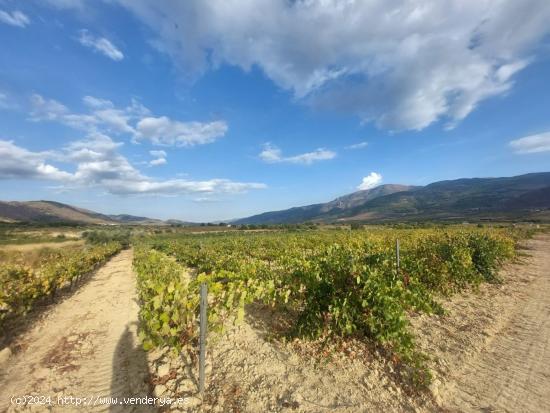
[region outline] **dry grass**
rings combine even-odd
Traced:
[[[79,240],[77,241],[68,241],[61,243],[43,243],[19,245],[10,245],[0,247],[0,264],[15,264],[27,266],[32,268],[36,268],[40,266],[40,263],[53,253],[63,248],[63,251],[72,250],[77,251],[82,247],[83,241]]]

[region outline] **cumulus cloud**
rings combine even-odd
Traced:
[[[156,37],[151,41],[161,52],[169,55],[184,72],[199,75],[222,64],[234,65],[246,71],[257,65],[279,87],[293,92],[296,98],[317,107],[357,114],[365,122],[373,122],[380,127],[392,130],[421,129],[441,119],[451,128],[469,114],[485,99],[506,93],[513,85],[513,76],[531,62],[537,51],[536,46],[550,31],[550,3],[546,0],[502,0],[456,1],[398,0],[389,2],[385,0],[344,1],[328,0],[272,1],[216,0],[207,2],[198,0],[153,2],[145,0],[117,0],[151,28]]]
[[[167,163],[166,156],[167,158],[167,154],[165,151],[161,150],[153,150],[149,151],[150,155],[154,157],[156,159],[151,160],[149,163],[150,166],[157,166],[162,165]]]
[[[45,161],[51,155],[46,152],[32,152],[17,146],[11,141],[0,140],[0,158],[2,161],[0,164],[0,179],[24,178],[27,179],[39,179],[62,180],[70,179],[71,175],[69,173],[61,171]]]
[[[162,165],[167,163],[167,162],[166,158],[158,158],[150,161],[149,164],[151,166],[157,166]]]
[[[23,13],[19,11],[14,11],[11,13],[1,10],[0,11],[0,22],[17,27],[23,28],[30,24],[30,19]]]
[[[59,182],[63,188],[99,188],[109,193],[122,195],[157,194],[169,195],[190,194],[214,195],[228,193],[232,194],[245,192],[250,190],[267,188],[265,184],[253,182],[239,182],[219,178],[201,181],[182,179],[155,179],[140,172],[119,152],[122,143],[113,141],[108,135],[97,133],[81,140],[75,141],[58,151],[33,152],[18,146],[10,141],[0,140],[0,156],[2,160],[0,167],[0,179],[45,179]],[[52,160],[69,164],[74,167],[74,172],[62,171],[47,161]]]
[[[283,156],[282,151],[278,148],[269,143],[263,146],[265,147],[259,155],[259,156],[264,162],[271,163],[289,163],[309,165],[317,161],[328,160],[335,158],[337,154],[335,152],[321,148],[317,149],[314,151],[292,156]]]
[[[192,181],[180,179],[176,179],[161,181],[156,181],[144,179],[143,180],[123,181],[111,181],[109,184],[109,191],[116,194],[161,194],[166,195],[199,193],[210,194],[214,194],[229,193],[233,194],[246,192],[252,189],[264,189],[267,185],[260,183],[246,183],[236,182],[225,179],[213,179],[205,181]]]
[[[550,132],[543,132],[545,133],[535,134],[520,138],[516,140],[512,140],[509,144],[514,150],[516,153],[523,154],[537,153],[550,151]]]
[[[111,101],[91,96],[85,96],[82,100],[85,105],[91,108],[98,109],[109,109],[114,107],[113,103]]]
[[[84,97],[83,101],[85,105],[91,108],[89,113],[82,114],[72,112],[63,104],[53,99],[47,99],[37,94],[31,95],[31,105],[30,120],[35,121],[55,121],[76,129],[83,130],[94,133],[103,130],[114,133],[126,133],[133,134],[136,132],[129,122],[137,117],[135,110],[143,110],[143,106],[133,100],[131,105],[123,109],[119,109],[115,108],[112,102],[88,96]]]
[[[48,99],[38,94],[33,94],[30,99],[31,107],[29,119],[33,121],[55,121],[70,127],[92,133],[127,134],[131,136],[134,143],[147,139],[156,145],[186,147],[211,143],[224,136],[228,129],[227,123],[222,120],[207,122],[190,121],[186,122],[171,119],[165,116],[156,117],[152,116],[151,111],[133,98],[131,104],[123,108],[116,107],[112,101],[91,96],[86,96],[81,100],[88,109],[88,113],[75,113],[66,106],[53,99]]]
[[[167,155],[166,151],[162,150],[152,150],[148,152],[153,156],[156,157],[167,157]]]
[[[368,146],[368,142],[365,141],[350,145],[345,147],[345,149],[353,150],[358,149],[363,149],[367,147]]]
[[[52,99],[50,100],[44,98],[40,95],[36,94],[33,94],[30,99],[31,105],[31,111],[30,116],[31,120],[35,121],[48,120],[59,120],[63,118],[68,112],[69,114],[69,109],[64,105],[57,101]]]
[[[372,171],[369,175],[363,178],[361,184],[356,188],[359,190],[367,190],[375,187],[379,185],[382,180],[382,175],[378,173]]]
[[[210,143],[225,135],[228,129],[226,122],[222,121],[216,121],[203,123],[194,121],[192,122],[183,122],[172,120],[165,116],[159,117],[147,117],[140,120],[137,125],[137,139],[149,139],[154,143],[159,145],[182,146],[191,146]]]
[[[120,61],[124,59],[124,55],[111,41],[104,37],[97,37],[92,35],[86,30],[81,30],[78,40],[82,45],[92,49],[93,50],[101,53],[111,59],[115,61]]]

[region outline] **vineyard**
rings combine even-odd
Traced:
[[[527,236],[526,232],[516,229],[456,228],[441,229],[345,231],[337,230],[243,234],[219,234],[149,237],[137,242],[134,259],[141,305],[141,337],[146,349],[167,345],[177,350],[196,346],[198,338],[199,284],[207,282],[209,293],[208,329],[220,332],[228,321],[240,322],[244,317],[246,305],[254,302],[271,307],[291,320],[292,329],[286,335],[303,339],[359,338],[367,340],[385,349],[395,362],[404,367],[401,371],[416,383],[425,384],[431,379],[424,362],[425,356],[416,349],[408,318],[411,313],[443,313],[439,298],[487,282],[498,282],[497,270],[506,261],[514,257],[518,240]],[[396,265],[395,243],[400,239],[400,267]]]
[[[117,242],[112,242],[102,245],[63,249],[44,249],[30,259],[20,254],[13,253],[1,255],[0,268],[0,328],[9,320],[26,314],[37,303],[46,298],[53,298],[60,291],[75,284],[85,275],[107,260],[121,249],[121,244]]]

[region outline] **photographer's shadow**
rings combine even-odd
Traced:
[[[117,344],[113,357],[113,366],[110,391],[112,398],[120,400],[131,397],[138,398],[145,398],[151,395],[150,375],[148,367],[147,356],[137,338],[137,323],[132,323],[127,325]],[[155,406],[143,404],[126,405],[120,404],[110,404],[109,412],[115,413],[126,412],[154,412],[158,410]]]

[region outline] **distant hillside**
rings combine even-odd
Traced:
[[[385,221],[414,220],[449,220],[472,219],[495,220],[535,219],[550,220],[550,173],[534,173],[514,177],[494,178],[482,178],[462,179],[436,182],[416,190],[393,194],[373,200],[361,206],[348,211],[337,218],[347,220]]]
[[[236,223],[258,224],[265,223],[292,223],[310,220],[330,222],[335,221],[358,221],[373,222],[396,221],[457,220],[513,220],[522,219],[550,221],[550,173],[533,173],[514,177],[461,179],[436,182],[423,187],[406,187],[397,185],[391,186],[385,185],[372,189],[366,195],[361,191],[339,198],[326,204],[319,204],[289,209],[284,211],[269,212],[236,221]]]
[[[326,203],[316,204],[300,207],[295,207],[290,209],[265,213],[233,221],[236,224],[264,224],[287,223],[295,223],[313,220],[321,220],[326,217],[331,216],[339,216],[354,208],[359,207],[370,201],[383,196],[404,191],[414,191],[417,187],[402,185],[397,185],[390,184],[386,185],[382,185],[372,189],[358,191],[335,199]]]
[[[160,224],[165,223],[161,220],[148,218],[146,217],[136,216],[125,214],[120,214],[118,215],[108,215],[108,218],[116,222],[120,223],[133,224],[133,223],[138,224]]]
[[[298,223],[307,221],[324,222],[338,222],[355,221],[370,222],[487,220],[535,220],[550,222],[550,172],[528,174],[514,177],[461,179],[436,182],[423,187],[400,185],[382,185],[369,190],[358,191],[335,199],[329,202],[264,213],[232,221],[236,224],[263,224]],[[122,224],[170,224],[189,225],[190,223],[175,220],[165,221],[130,215],[107,215],[53,201],[5,202],[0,201],[0,222],[63,223],[103,224],[107,225]]]
[[[132,223],[136,224],[153,223],[162,223],[162,221],[128,215],[107,215],[57,202],[50,201],[6,202],[0,201],[0,221],[7,222],[53,223],[63,223],[104,224],[113,224]]]

